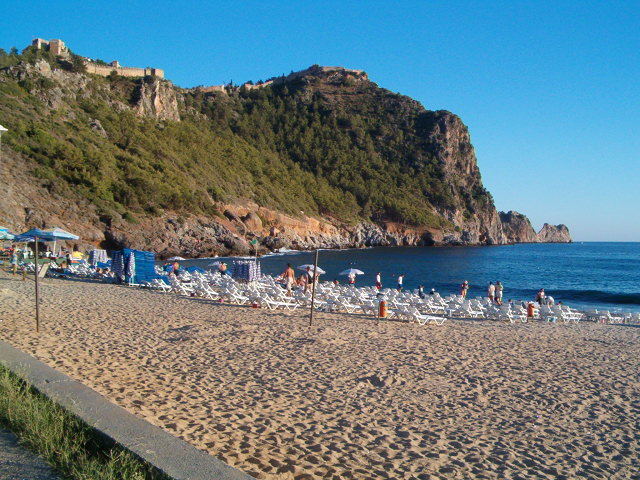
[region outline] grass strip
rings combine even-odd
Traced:
[[[0,364],[0,424],[16,434],[22,444],[42,457],[65,478],[81,480],[169,480],[167,476],[159,473],[150,465],[137,458],[130,452],[117,445],[108,445],[95,430],[34,389],[23,380]]]

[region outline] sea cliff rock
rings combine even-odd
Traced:
[[[568,243],[572,242],[572,240],[568,228],[563,224],[556,225],[552,225],[545,223],[540,231],[538,232],[537,237],[538,241],[544,243]]]
[[[507,242],[510,243],[535,243],[539,241],[538,237],[528,218],[524,215],[514,211],[509,211],[508,213],[500,212],[499,214],[502,225],[502,229]]]

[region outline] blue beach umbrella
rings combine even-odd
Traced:
[[[39,332],[40,317],[39,312],[40,308],[39,281],[38,254],[38,241],[55,241],[56,237],[52,232],[36,228],[35,228],[15,237],[13,241],[24,242],[35,242],[36,248],[36,253],[34,261],[35,271],[35,280],[36,324],[36,332]]]
[[[78,240],[80,237],[57,227],[46,231],[50,232],[55,238],[54,239],[53,251],[55,255],[56,249],[56,244],[57,240]]]
[[[54,241],[55,239],[54,235],[49,231],[44,230],[36,228],[33,228],[21,234],[16,236],[14,240],[18,242],[32,242],[36,240],[36,237],[40,241]]]

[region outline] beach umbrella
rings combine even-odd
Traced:
[[[36,331],[39,332],[40,315],[39,314],[40,303],[39,286],[39,265],[38,263],[39,251],[38,247],[39,241],[54,241],[55,237],[48,231],[36,228],[34,228],[15,237],[13,241],[22,242],[35,242],[35,256],[34,260],[35,272],[35,291],[36,313]]]
[[[36,238],[40,241],[54,241],[55,239],[51,232],[37,228],[33,228],[15,237],[15,241],[20,242],[35,242]]]
[[[60,228],[57,227],[49,230],[44,230],[50,233],[55,239],[64,240],[77,240],[80,238],[79,236],[66,231]]]
[[[80,237],[57,227],[46,231],[50,232],[54,238],[53,243],[53,253],[55,254],[56,250],[57,240],[78,240]]]
[[[8,230],[3,229],[1,230],[0,231],[0,240],[14,240],[15,236],[16,235],[11,234]]]
[[[350,268],[339,273],[339,275],[362,275],[365,273],[364,272],[358,269]]]
[[[301,265],[297,267],[300,270],[306,271],[308,267],[313,272],[315,272],[316,267],[314,265],[310,264],[304,264],[306,265]],[[322,269],[319,267],[317,267],[317,270],[318,274],[325,274],[326,272]]]
[[[167,259],[169,261],[182,261],[187,260],[184,258],[179,256],[175,256]]]
[[[126,268],[126,274],[129,278],[129,282],[131,283],[135,283],[134,279],[136,270],[135,267],[135,255],[132,251],[129,256]]]
[[[218,267],[223,263],[219,261],[214,261],[216,262],[213,262],[207,265],[209,267]]]

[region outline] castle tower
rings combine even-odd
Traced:
[[[59,39],[53,39],[49,41],[49,48],[51,52],[55,55],[59,56],[60,55],[65,55],[67,51],[64,41],[63,41]]]

